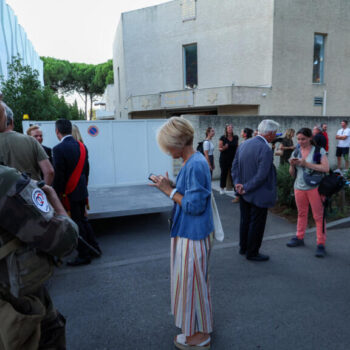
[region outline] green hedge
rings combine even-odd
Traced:
[[[278,167],[277,172],[277,203],[280,205],[285,205],[291,208],[296,208],[295,200],[294,195],[294,179],[289,173],[289,164],[283,164]]]

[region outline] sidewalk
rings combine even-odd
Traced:
[[[270,255],[270,261],[262,263],[248,261],[238,253],[239,205],[231,203],[230,196],[215,193],[225,232],[224,243],[215,243],[210,265],[212,298],[215,330],[212,336],[212,349],[223,350],[315,350],[349,349],[350,337],[349,330],[350,282],[348,277],[350,264],[350,237],[348,228],[329,231],[326,245],[328,254],[324,259],[314,258],[316,239],[314,233],[308,233],[305,238],[306,246],[292,249],[286,247],[286,243],[295,232],[295,226],[283,219],[269,213],[265,237],[261,251]],[[64,268],[57,272],[52,281],[50,289],[55,305],[67,318],[68,350],[115,350],[173,350],[172,338],[180,331],[174,326],[170,310],[169,275],[169,236],[167,232],[167,213],[95,221],[93,225],[99,236],[104,255],[90,265],[73,269]]]
[[[218,192],[220,191],[220,181],[218,180],[213,180],[212,183],[212,189]],[[230,197],[235,198],[235,193],[232,189],[232,191],[225,191],[225,195],[229,196]]]

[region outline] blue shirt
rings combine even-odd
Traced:
[[[182,206],[176,204],[175,211],[173,218],[173,225],[171,231],[171,237],[179,236],[193,240],[200,240],[206,238],[214,229],[211,205],[211,179],[209,167],[205,158],[200,152],[196,152],[190,157],[180,171],[177,177],[176,184],[177,191],[183,195]]]

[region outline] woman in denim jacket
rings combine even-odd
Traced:
[[[180,349],[210,349],[210,334],[212,330],[212,312],[209,282],[208,265],[212,244],[214,226],[211,205],[211,178],[208,163],[202,153],[194,151],[193,144],[194,129],[188,121],[179,117],[172,117],[167,123],[163,125],[158,134],[158,142],[161,149],[175,159],[182,158],[183,162],[181,169],[177,177],[175,189],[167,174],[163,176],[152,176],[153,184],[174,201],[174,207],[171,230],[171,308],[175,318],[175,325],[182,329],[182,333],[176,336],[174,342],[176,347]]]

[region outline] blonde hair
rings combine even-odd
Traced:
[[[185,119],[181,117],[171,117],[159,130],[157,136],[157,140],[159,145],[163,152],[168,153],[169,148],[174,148],[181,149],[189,145],[193,145],[194,130],[190,122]]]
[[[285,133],[285,138],[291,139],[293,134],[295,134],[295,130],[293,129],[287,129]]]
[[[73,138],[77,141],[79,141],[83,143],[83,140],[78,127],[74,124],[72,126],[72,134]]]
[[[40,129],[41,128],[37,125],[33,125],[29,127],[26,132],[27,135],[31,136],[31,133],[32,131]]]

